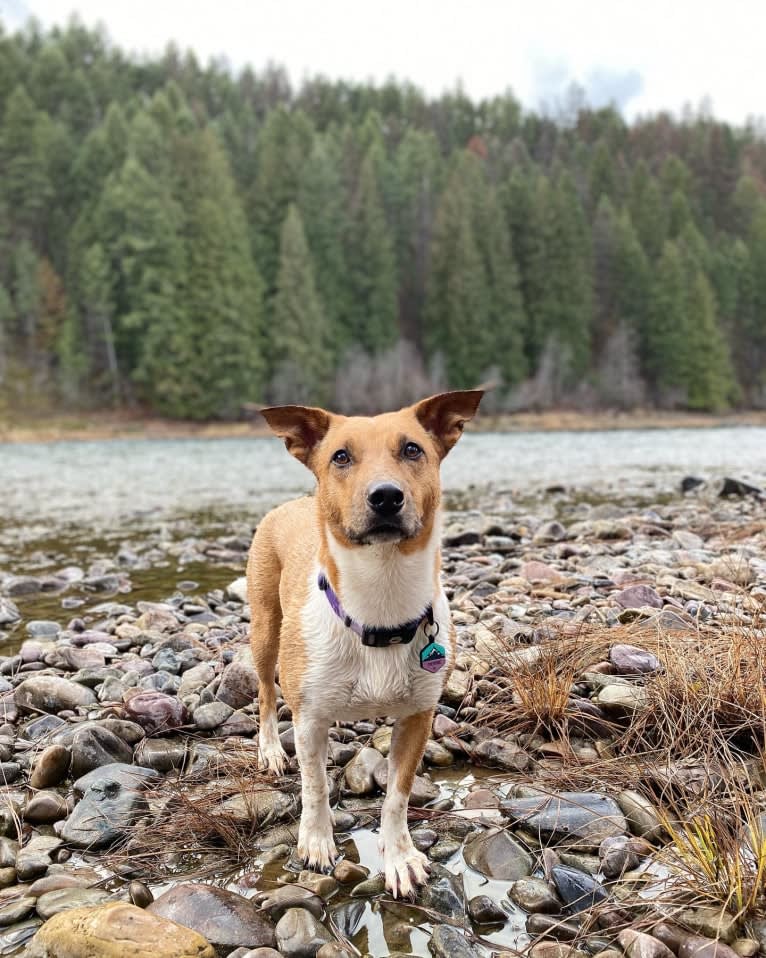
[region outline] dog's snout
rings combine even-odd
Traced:
[[[399,486],[391,482],[382,482],[372,485],[367,491],[367,501],[374,512],[383,517],[390,517],[396,515],[402,508],[404,504],[404,492]]]

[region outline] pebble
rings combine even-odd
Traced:
[[[276,927],[276,939],[279,953],[287,958],[314,958],[319,948],[326,943],[333,941],[333,937],[316,918],[313,914],[303,908],[290,908],[281,917]]]

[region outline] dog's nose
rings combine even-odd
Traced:
[[[404,502],[404,494],[402,489],[396,484],[389,482],[381,482],[369,487],[367,494],[368,503],[375,513],[384,517],[392,517],[402,509]]]

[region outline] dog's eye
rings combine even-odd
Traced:
[[[404,447],[403,452],[405,457],[412,460],[418,459],[423,453],[423,451],[419,445],[414,442],[407,442]]]
[[[340,466],[344,466],[350,464],[351,460],[347,450],[343,449],[339,449],[332,455],[332,462]]]

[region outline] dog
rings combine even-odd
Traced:
[[[292,713],[302,784],[302,809],[298,837],[298,858],[311,869],[330,873],[337,859],[326,770],[329,728],[336,722],[388,716],[395,719],[390,749],[387,793],[382,807],[380,841],[387,890],[396,898],[409,898],[428,880],[428,860],[413,844],[407,825],[408,797],[431,730],[434,711],[455,660],[455,639],[448,603],[440,581],[440,464],[478,409],[483,389],[441,393],[398,411],[371,417],[345,417],[318,408],[290,405],[261,409],[263,417],[291,454],[312,471],[317,481],[316,494],[282,504],[267,514],[255,532],[247,568],[253,658],[259,681],[259,757],[263,768],[282,775],[287,761],[278,733],[276,667],[282,693]]]

